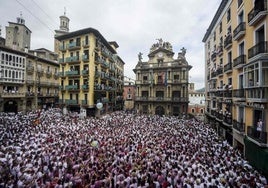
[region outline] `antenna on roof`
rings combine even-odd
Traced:
[[[66,7],[64,7],[64,16],[66,16]]]

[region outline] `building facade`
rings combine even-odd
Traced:
[[[125,77],[124,82],[124,91],[123,95],[124,103],[124,109],[127,111],[134,111],[135,109],[135,94],[136,90],[135,81],[130,78]]]
[[[268,32],[267,28],[268,22],[267,0],[254,0],[250,1],[236,0],[222,0],[220,5],[203,39],[205,46],[206,102],[206,116],[208,121],[215,126],[219,134],[226,139],[230,144],[239,149],[252,164],[264,172],[268,172],[268,165],[267,161],[268,155],[267,149],[268,145],[267,141],[268,119],[268,55],[267,40]]]
[[[201,120],[205,119],[204,118],[205,110],[205,91],[203,90],[195,90],[194,83],[189,83],[189,91],[188,89],[189,97],[188,114],[192,114],[195,117]]]
[[[153,44],[148,55],[149,59],[147,62],[142,61],[142,53],[139,54],[139,59],[138,63],[133,71],[136,75],[136,86],[135,107],[138,113],[146,114],[169,115],[182,116],[187,114],[188,104],[189,101],[188,94],[189,70],[192,68],[188,63],[185,57],[186,51],[183,47],[182,52],[179,52],[177,57],[173,58],[174,54],[172,46],[169,42],[164,42],[159,38],[157,43]]]
[[[124,68],[124,62],[117,54],[116,49],[120,46],[115,42],[109,42],[102,36],[100,32],[93,28],[84,29],[55,36],[55,43],[58,49],[60,68],[60,104],[64,110],[71,111],[75,111],[79,113],[84,113],[85,116],[98,116],[115,110],[119,110],[123,109],[123,90]],[[101,102],[101,107],[99,110],[96,105]]]
[[[30,36],[31,32],[25,25],[25,20],[21,17],[17,19],[17,23],[9,22],[9,26],[6,29],[6,38],[4,43],[0,45],[0,111],[5,112],[24,112],[36,109],[51,107],[58,103],[58,90],[59,86],[58,81],[58,70],[59,66],[57,62],[57,55],[53,52],[45,49],[29,50],[31,40]]]

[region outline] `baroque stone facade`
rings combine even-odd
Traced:
[[[188,102],[188,93],[189,71],[192,67],[188,63],[185,56],[186,52],[185,48],[181,49],[176,58],[173,57],[175,53],[173,51],[172,46],[169,42],[165,42],[161,39],[157,39],[157,43],[153,44],[148,55],[149,59],[148,61],[142,61],[142,53],[138,53],[138,62],[134,70],[133,70],[136,75],[136,86],[135,107],[138,113],[148,114],[169,115],[182,116],[187,114]]]

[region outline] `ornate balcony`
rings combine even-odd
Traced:
[[[256,6],[249,12],[248,17],[248,23],[250,26],[254,26],[256,24],[263,18],[268,14],[267,7],[267,0],[259,0],[258,3],[258,5]]]
[[[234,29],[233,34],[233,38],[234,40],[238,40],[245,35],[246,31],[246,23],[244,22],[242,22]]]
[[[268,42],[266,41],[262,41],[264,42],[261,42],[255,45],[248,50],[248,57],[249,59],[254,57],[258,55],[268,55]]]
[[[246,54],[245,56],[244,54],[239,56],[233,60],[233,67],[238,68],[242,68],[246,63]]]

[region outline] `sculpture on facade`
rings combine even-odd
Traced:
[[[143,61],[142,60],[142,55],[143,55],[140,51],[138,55],[139,62]]]
[[[150,52],[157,50],[158,48],[162,48],[172,51],[172,45],[168,42],[164,42],[162,38],[156,39],[158,42],[152,45],[151,49],[150,47]]]

